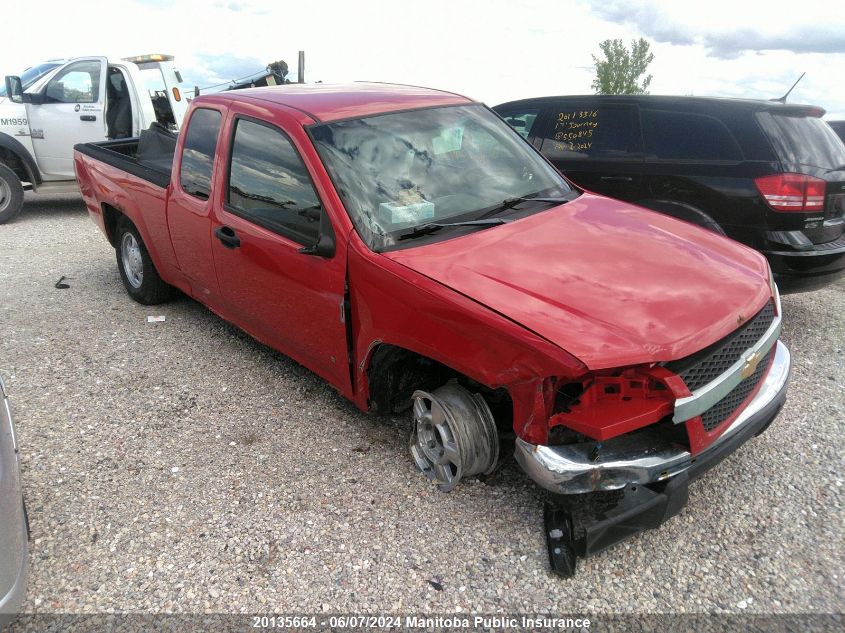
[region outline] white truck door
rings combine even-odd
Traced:
[[[107,61],[105,57],[77,58],[61,68],[45,86],[32,96],[33,101],[27,104],[27,108],[33,146],[39,167],[46,180],[74,179],[73,146],[78,143],[102,141],[106,139],[105,103],[106,99]]]
[[[181,129],[188,106],[187,98],[182,92],[183,87],[182,84],[181,76],[175,69],[172,62],[162,62],[160,65],[161,71],[165,84],[169,102],[171,107],[176,124],[177,129]]]
[[[188,106],[186,95],[184,95],[181,75],[174,67],[172,55],[156,54],[148,54],[125,58],[123,60],[135,64],[140,70],[144,78],[143,84],[139,84],[139,93],[141,86],[145,86],[148,91],[156,113],[155,120],[165,125],[175,126],[177,130],[181,128]]]

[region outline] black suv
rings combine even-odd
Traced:
[[[630,202],[710,228],[763,252],[768,258],[782,292],[809,290],[828,284],[845,273],[845,145],[824,121],[822,108],[754,100],[636,95],[632,96],[569,96],[528,99],[502,104],[493,109],[547,157],[565,175],[585,189]]]

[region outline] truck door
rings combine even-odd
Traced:
[[[40,170],[49,179],[73,179],[73,146],[78,143],[96,142],[106,140],[105,102],[106,97],[107,60],[104,56],[77,59],[65,65],[33,98],[33,102],[26,105],[34,150]]]
[[[128,58],[124,61],[133,62],[140,70],[142,80],[137,87],[140,94],[146,88],[152,102],[155,114],[155,120],[166,126],[181,129],[188,107],[188,102],[185,95],[181,75],[175,68],[171,56],[155,54]]]
[[[227,311],[237,323],[260,340],[284,352],[326,379],[347,395],[351,395],[351,387],[344,305],[346,261],[345,252],[337,251],[331,258],[308,254],[303,249],[314,245],[323,232],[332,232],[331,224],[308,168],[292,138],[280,128],[246,115],[252,108],[247,104],[236,104],[236,114],[230,116],[225,137],[231,139],[228,170],[221,170],[220,204],[215,205],[212,245],[216,270]]]
[[[167,222],[173,247],[179,267],[190,283],[192,295],[216,310],[221,303],[211,250],[211,212],[213,201],[212,185],[215,169],[218,140],[223,121],[223,112],[212,105],[194,108],[185,131],[181,155],[173,158],[178,162],[178,178],[171,184],[167,205]]]
[[[164,82],[168,101],[177,129],[181,128],[188,106],[187,100],[183,92],[184,87],[182,84],[181,75],[173,66],[173,62],[161,62],[159,65],[161,74]]]

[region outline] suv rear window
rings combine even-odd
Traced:
[[[757,115],[758,120],[769,138],[779,158],[783,161],[831,169],[845,164],[845,146],[833,130],[821,119],[816,117],[775,114],[764,112]]]
[[[642,110],[641,116],[646,159],[735,161],[741,161],[743,157],[740,147],[727,127],[719,120],[710,116],[686,112],[674,112],[655,110]]]

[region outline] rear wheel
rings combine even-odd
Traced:
[[[135,226],[124,217],[118,222],[115,234],[116,256],[121,279],[129,295],[136,301],[145,305],[153,305],[168,301],[174,294],[174,288],[163,281],[158,274],[146,248]]]
[[[4,164],[0,164],[0,224],[6,223],[16,217],[22,211],[24,192],[21,182],[13,170]]]

